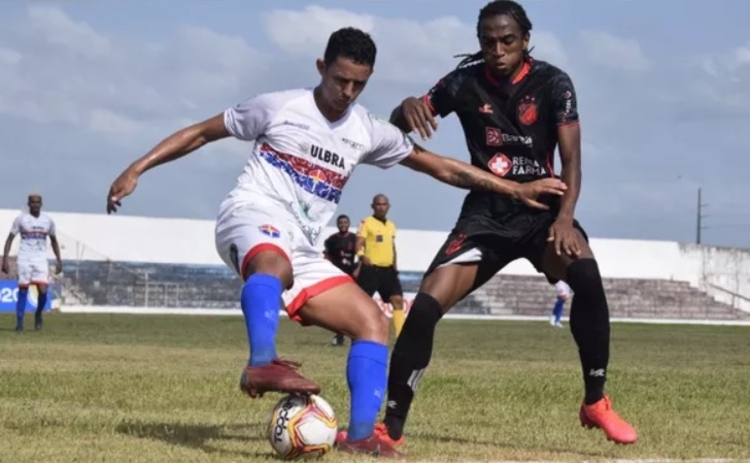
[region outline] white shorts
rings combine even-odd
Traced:
[[[223,261],[245,281],[244,270],[250,260],[261,251],[275,251],[290,261],[293,273],[293,286],[285,290],[282,297],[285,308],[290,318],[299,321],[298,311],[310,298],[342,284],[353,282],[352,278],[324,258],[322,251],[309,243],[308,239],[294,218],[281,207],[263,202],[251,203],[246,202],[223,205],[218,217],[215,232],[215,241],[217,250]]]
[[[44,285],[48,284],[49,274],[49,265],[47,261],[31,262],[24,262],[22,261],[17,263],[18,281],[18,286],[23,288],[33,284],[36,285]]]

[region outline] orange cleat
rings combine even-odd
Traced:
[[[394,440],[388,433],[388,429],[386,424],[381,422],[375,425],[374,432],[380,439],[388,443],[394,447],[400,446],[404,444],[405,440],[403,435],[399,438]]]
[[[337,435],[335,444],[338,450],[345,453],[364,454],[381,457],[395,459],[402,459],[406,456],[395,449],[391,444],[384,440],[375,432],[366,438],[354,441],[347,440],[347,431],[340,431]]]
[[[252,398],[262,396],[267,392],[277,392],[295,394],[319,394],[320,388],[317,384],[305,378],[298,373],[299,363],[286,360],[275,359],[270,363],[258,366],[246,366],[242,373],[240,380],[240,389]]]
[[[581,425],[590,429],[595,428],[599,428],[603,430],[608,440],[620,444],[631,444],[637,441],[637,434],[634,428],[617,414],[613,409],[609,397],[605,395],[602,399],[595,403],[590,405],[582,404],[580,409],[579,416]]]

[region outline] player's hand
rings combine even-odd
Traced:
[[[424,141],[431,138],[432,132],[437,131],[438,127],[437,122],[433,116],[432,112],[425,102],[420,99],[413,97],[409,97],[402,102],[401,108],[406,121],[411,130],[417,132]]]
[[[526,183],[522,183],[517,186],[516,198],[531,208],[537,209],[548,210],[549,206],[538,201],[539,196],[546,195],[556,195],[560,196],[564,194],[567,189],[566,184],[559,179],[553,178],[547,178]]]
[[[59,261],[56,263],[55,272],[57,275],[61,274],[63,269],[62,263],[63,262]]]
[[[2,272],[3,273],[8,274],[9,272],[9,265],[7,261],[8,260],[3,259],[2,264],[0,269]]]
[[[369,258],[365,256],[360,257],[360,262],[364,265],[369,266],[373,265],[372,264]]]
[[[107,197],[107,213],[110,214],[117,211],[117,207],[121,207],[121,202],[123,198],[129,195],[136,189],[139,175],[128,168],[112,184]]]
[[[559,217],[550,228],[547,242],[554,243],[555,251],[557,255],[562,255],[563,251],[567,255],[574,258],[580,257],[583,246],[581,242],[582,238],[580,234],[573,225],[573,219]]]

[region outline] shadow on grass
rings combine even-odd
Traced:
[[[268,452],[235,451],[221,448],[218,441],[257,442],[265,440],[262,434],[263,426],[259,424],[225,425],[190,425],[179,423],[149,423],[134,421],[124,421],[116,427],[116,431],[121,434],[137,438],[159,440],[172,445],[178,445],[203,451],[207,453],[214,453],[238,457],[276,459],[269,445]]]
[[[414,437],[429,441],[435,442],[450,443],[462,445],[481,446],[518,450],[531,450],[529,446],[507,442],[489,441],[484,441],[476,439],[471,439],[428,433],[415,433]],[[609,458],[611,453],[599,451],[584,451],[568,447],[564,448],[553,446],[535,446],[532,450],[540,451],[545,451],[551,453],[558,454],[562,456],[567,455]]]

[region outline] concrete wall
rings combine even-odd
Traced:
[[[49,211],[49,214],[56,222],[64,260],[101,260],[214,265],[223,265],[214,246],[214,221],[178,219],[148,218],[121,215],[79,214]],[[750,298],[750,250],[680,244],[676,242],[591,238],[591,245],[598,259],[603,276],[611,278],[637,278],[682,280],[710,292],[722,301],[750,307],[745,299],[737,298],[736,293]],[[396,238],[400,269],[407,271],[424,271],[447,236],[447,232],[412,230],[400,230]],[[533,267],[525,261],[516,261],[507,267],[502,273],[515,274],[535,274]],[[0,231],[9,230],[12,222],[21,211],[0,209]],[[323,237],[336,231],[332,228],[327,228]],[[16,238],[12,253],[17,249],[18,242]]]

